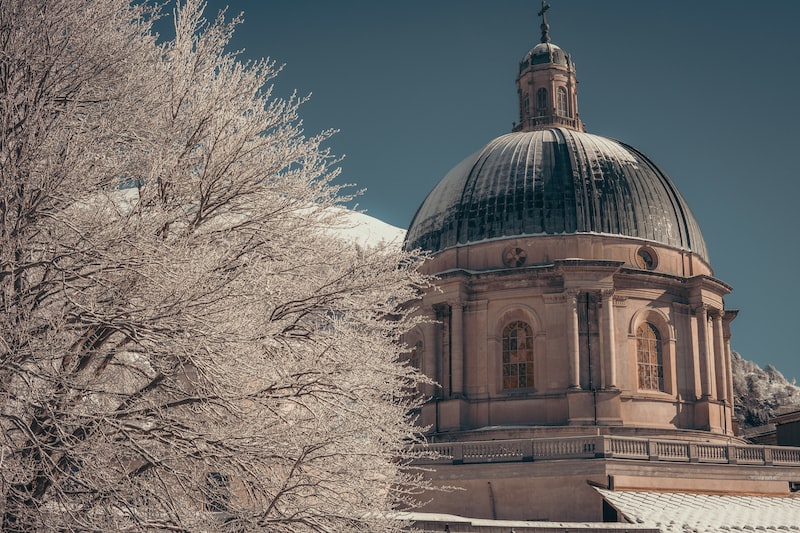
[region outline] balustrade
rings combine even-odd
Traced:
[[[572,438],[538,439],[533,441],[533,456],[534,460],[541,459],[569,458],[594,458],[597,445],[596,443],[597,437],[574,437]]]
[[[614,437],[610,437],[610,451],[614,457],[627,458],[649,458],[648,447],[648,441],[644,439]]]
[[[776,463],[792,465],[800,463],[800,449],[796,448],[780,447],[771,447],[773,463]]]
[[[454,443],[433,443],[417,449],[431,452],[435,457],[419,459],[420,463],[447,464],[540,461],[563,459],[590,459],[600,457],[620,459],[662,461],[688,461],[704,463],[723,463],[759,465],[773,465],[800,467],[800,448],[775,446],[729,445],[703,442],[608,436],[593,436],[589,437],[575,437],[458,442]]]
[[[673,441],[659,441],[650,441],[650,455],[658,458],[658,460],[687,461],[689,460],[689,446],[687,442]]]
[[[500,462],[504,462],[521,461],[523,457],[523,441],[515,441],[501,441],[469,442],[463,443],[463,459],[465,463]]]
[[[764,448],[759,446],[732,446],[735,458],[738,463],[746,464],[763,464],[765,459],[764,452]]]
[[[726,445],[709,444],[705,443],[699,443],[697,446],[697,452],[700,462],[717,462],[724,463],[728,462],[727,449]]]

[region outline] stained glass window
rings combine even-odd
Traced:
[[[529,325],[520,321],[515,321],[505,327],[502,334],[502,355],[503,389],[516,389],[533,387],[533,340],[532,331]]]
[[[638,379],[639,389],[664,391],[662,344],[660,335],[657,329],[652,325],[648,323],[643,323],[637,329],[636,335]]]

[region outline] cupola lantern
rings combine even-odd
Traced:
[[[557,127],[563,127],[582,132],[585,128],[579,117],[577,101],[577,80],[574,66],[569,55],[560,48],[550,42],[549,24],[547,22],[546,13],[550,6],[543,0],[541,9],[538,14],[542,18],[540,42],[529,51],[520,63],[519,73],[516,82],[518,91],[520,119],[512,131],[531,131]]]

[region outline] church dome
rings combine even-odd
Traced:
[[[568,58],[566,52],[556,45],[549,42],[543,42],[536,45],[528,52],[520,63],[520,71],[524,70],[530,66],[544,64],[554,64],[566,66],[568,63]]]
[[[708,262],[706,246],[698,225],[688,206],[666,174],[638,150],[618,141],[564,127],[511,133],[497,138],[453,168],[425,199],[410,224],[405,243],[407,249],[421,248],[436,253],[456,246],[498,239],[545,235],[594,234],[633,238],[692,252]]]

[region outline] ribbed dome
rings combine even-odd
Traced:
[[[499,137],[452,169],[424,200],[412,221],[406,237],[405,248],[419,248],[437,252],[462,244],[475,243],[491,239],[526,236],[595,233],[642,239],[693,252],[707,261],[707,250],[697,222],[682,197],[667,176],[645,156],[633,148],[615,140],[562,128],[513,133]]]
[[[540,43],[535,46],[528,52],[520,63],[520,72],[531,65],[546,64],[556,64],[566,66],[568,63],[567,54],[559,47],[549,42],[544,43]]]

